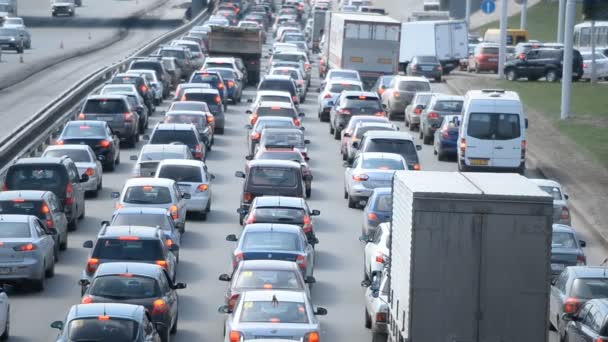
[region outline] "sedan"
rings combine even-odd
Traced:
[[[595,54],[595,72],[597,79],[608,79],[608,57],[601,53],[597,52]],[[589,80],[591,79],[592,69],[592,55],[590,50],[585,52],[581,52],[583,59],[583,74],[582,79]]]
[[[113,132],[106,122],[102,121],[70,121],[64,127],[62,132],[55,142],[56,145],[79,144],[85,144],[91,147],[95,154],[97,159],[102,162],[104,168],[110,171],[114,170],[115,166],[120,163],[120,140]]]
[[[389,187],[380,187],[373,190],[372,194],[368,200],[363,212],[362,234],[365,235],[372,236],[380,223],[389,222],[392,216],[392,189]]]
[[[227,305],[221,306],[218,311],[228,315],[225,321],[225,330],[224,342],[237,342],[243,339],[279,338],[283,337],[306,341],[319,341],[319,336],[321,329],[320,324],[316,317],[318,315],[327,315],[327,309],[319,307],[313,310],[311,302],[306,293],[282,290],[246,291],[233,310]]]
[[[440,127],[434,131],[433,148],[434,153],[440,161],[444,160],[448,157],[452,157],[455,158],[457,154],[457,148],[460,125],[460,115],[447,115],[443,117]]]
[[[284,148],[282,145],[267,145],[258,149],[254,157],[245,157],[249,160],[280,160],[293,161],[299,163],[301,166],[303,179],[305,184],[306,198],[310,198],[311,194],[313,176],[311,168],[307,162],[308,158],[304,156],[300,149],[289,146]]]
[[[571,225],[571,219],[568,201],[569,199],[569,195],[565,193],[562,188],[561,184],[553,180],[545,179],[530,179],[539,186],[539,188],[547,193],[553,197],[553,205],[554,209],[553,214],[553,222],[566,225]]]
[[[389,282],[387,276],[383,276],[383,272],[376,272],[371,280],[365,280],[360,284],[366,288],[365,293],[365,328],[370,329],[372,333],[372,342],[386,340],[386,335],[388,331],[388,308]]]
[[[586,257],[582,248],[586,246],[586,242],[582,240],[578,240],[574,229],[568,226],[559,224],[553,224],[551,256],[551,263],[552,277],[557,277],[563,270],[566,266],[582,266],[586,265]]]
[[[59,157],[67,155],[69,157],[73,160],[78,170],[79,175],[88,174],[88,182],[82,183],[84,190],[96,196],[102,187],[103,179],[102,163],[98,160],[90,146],[84,145],[51,145],[46,148],[41,157]]]
[[[464,101],[464,97],[452,95],[434,94],[431,99],[429,104],[423,111],[420,120],[419,138],[423,141],[424,144],[429,145],[433,142],[434,136],[434,132],[440,127],[443,115],[459,115],[461,114]]]

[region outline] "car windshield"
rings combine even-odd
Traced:
[[[364,134],[369,131],[394,131],[396,130],[392,127],[384,126],[367,126],[363,127],[360,127],[356,130],[355,137],[359,139],[361,139]]]
[[[408,140],[398,139],[388,139],[377,138],[373,139],[370,139],[368,146],[365,152],[374,152],[395,153],[399,154],[403,156],[417,156],[416,148],[413,142]]]
[[[332,71],[330,75],[330,79],[342,79],[359,80],[358,74],[354,72],[342,71]]]
[[[155,131],[152,136],[150,140],[150,144],[169,144],[175,142],[180,142],[184,144],[190,146],[195,146],[198,142],[196,136],[194,132],[190,130],[165,130],[161,129]]]
[[[62,134],[62,137],[76,138],[105,137],[106,133],[104,127],[100,125],[90,125],[85,123],[75,122],[71,124],[66,125]]]
[[[411,81],[403,81],[398,83],[398,89],[401,91],[416,92],[423,91],[429,91],[431,90],[429,82]]]
[[[211,93],[191,92],[187,92],[183,94],[182,100],[189,101],[195,101],[204,102],[208,104],[208,105],[212,105],[221,101],[220,96],[216,93]]]
[[[106,319],[107,316],[100,316],[104,319],[98,317],[90,318],[82,318],[71,320],[67,328],[68,330],[68,338],[72,341],[86,341],[105,342],[128,341],[134,341],[138,334],[139,324],[132,320],[110,317]]]
[[[437,101],[434,106],[434,109],[440,111],[445,111],[459,113],[462,111],[463,101]]]
[[[468,135],[474,138],[486,140],[510,140],[520,137],[520,119],[518,114],[486,113],[471,113],[469,120],[467,132]]]
[[[165,119],[165,123],[175,123],[194,124],[197,128],[201,128],[206,126],[207,121],[205,116],[201,115],[181,114],[166,114]]]
[[[375,211],[384,212],[391,212],[392,210],[392,195],[390,194],[380,194],[375,197],[374,208]]]
[[[145,213],[137,214],[133,214],[119,213],[112,219],[111,225],[121,225],[125,226],[134,225],[142,226],[155,227],[159,226],[165,230],[169,230],[170,226],[167,215],[161,214],[149,214]]]
[[[574,280],[571,291],[570,297],[582,299],[608,298],[608,278],[579,278]]]
[[[31,233],[29,223],[21,222],[12,222],[0,221],[0,238],[27,238],[31,237]]]
[[[199,183],[203,182],[201,170],[199,167],[187,165],[162,165],[158,175],[159,178],[166,178],[175,180],[177,182],[192,182]]]
[[[331,93],[340,93],[345,90],[348,91],[361,91],[363,90],[361,86],[357,84],[341,83],[333,83],[335,84],[331,84],[329,91]]]
[[[54,192],[60,199],[65,193],[67,178],[66,168],[61,165],[26,165],[15,165],[9,168],[5,180],[6,187],[10,190],[46,190]]]
[[[202,73],[195,73],[192,77],[190,81],[190,83],[209,83],[214,85],[218,83],[219,83],[219,76],[214,74]]]
[[[85,113],[113,114],[118,113],[123,113],[129,111],[124,101],[120,99],[105,99],[93,100],[89,99],[86,103],[82,111]]]
[[[578,248],[577,243],[574,234],[573,234],[569,232],[553,232],[552,235],[552,247],[563,248]]]
[[[297,234],[287,232],[267,231],[265,232],[248,232],[245,234],[241,248],[246,251],[257,250],[286,251],[296,251],[300,250],[300,246],[298,236]]]
[[[153,278],[130,274],[126,273],[121,275],[115,275],[103,276],[95,278],[89,288],[88,295],[104,297],[116,300],[137,299],[159,297],[160,295],[160,290],[156,280]]]
[[[285,107],[274,106],[270,107],[258,107],[257,111],[256,112],[258,116],[271,116],[290,117],[294,117],[295,113],[293,109],[288,107]]]
[[[139,261],[147,261],[164,260],[163,250],[161,249],[159,240],[139,240],[137,237],[127,236],[126,237],[114,238],[105,238],[99,239],[92,255],[94,258],[110,260],[119,260],[128,261],[132,260]]]
[[[234,286],[239,289],[302,289],[303,287],[300,283],[298,276],[294,271],[282,270],[272,270],[246,269],[239,272]]]
[[[541,190],[545,191],[548,194],[552,196],[554,200],[562,200],[562,195],[559,187],[551,186],[539,186]]]
[[[249,176],[249,184],[256,186],[285,187],[295,187],[299,178],[294,168],[263,167],[255,167],[251,169]]]
[[[366,169],[389,170],[404,170],[405,168],[401,161],[390,158],[365,158],[362,162],[361,168]]]
[[[309,322],[306,307],[303,302],[269,301],[244,301],[242,307],[240,319],[240,322],[252,323],[256,322],[275,323],[308,324]]]
[[[291,80],[264,80],[260,85],[259,89],[257,90],[265,90],[284,91],[288,91],[293,97],[295,94],[295,88]]]
[[[79,149],[55,149],[53,150],[48,150],[42,155],[45,157],[58,157],[67,156],[75,162],[93,162],[90,155],[88,151]]]
[[[123,200],[125,203],[138,204],[168,204],[173,202],[172,198],[171,193],[168,187],[162,186],[132,186],[127,189]]]
[[[255,222],[266,223],[279,223],[302,224],[304,221],[304,217],[307,216],[305,210],[301,208],[269,207],[264,207],[260,208],[257,208],[252,212],[255,217]]]
[[[187,111],[201,111],[205,112],[209,110],[206,103],[193,101],[194,102],[173,102],[170,107],[169,111],[176,111],[180,110]]]
[[[290,131],[282,132],[278,130],[267,131],[264,131],[260,142],[260,146],[272,145],[287,146],[292,146],[296,148],[302,148],[305,146],[304,135],[298,130],[295,132],[288,132]]]
[[[208,71],[212,71],[217,72],[221,75],[223,79],[236,79],[236,77],[235,72],[231,69],[219,68],[213,69],[209,68],[210,70]]]

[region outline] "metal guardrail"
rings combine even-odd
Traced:
[[[89,94],[112,78],[114,74],[125,71],[133,60],[137,57],[148,55],[161,45],[181,35],[208,17],[208,10],[205,9],[191,21],[173,30],[162,35],[147,43],[127,57],[107,67],[103,67],[84,77],[69,88],[16,128],[0,141],[0,181],[3,180],[7,168],[17,159],[24,157],[35,156],[41,153],[47,145],[52,144],[54,138],[62,129],[65,123],[76,117],[76,113]]]

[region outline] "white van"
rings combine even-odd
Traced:
[[[463,107],[462,122],[460,128],[458,150],[458,165],[459,171],[494,171],[505,170],[523,173],[525,169],[526,131],[528,124],[519,96],[516,92],[492,89],[485,90],[473,90],[466,93]]]

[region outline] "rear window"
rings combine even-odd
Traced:
[[[205,102],[209,105],[215,104],[217,102],[218,104],[221,100],[218,95],[211,93],[188,93],[188,92],[183,95],[183,100],[188,101],[196,101]]]
[[[255,322],[264,323],[291,323],[308,324],[309,322],[305,305],[299,302],[274,301],[245,301],[243,304],[241,313],[240,322],[255,323]]]
[[[402,91],[416,92],[423,91],[431,91],[430,85],[428,82],[410,81],[401,81],[403,82],[399,82],[398,89]]]
[[[249,232],[245,234],[242,246],[242,250],[260,250],[283,251],[296,251],[300,249],[299,239],[297,235],[293,233],[283,232]]]
[[[287,132],[281,132],[277,130],[270,131],[265,131],[261,139],[260,146],[272,145],[289,146],[293,146],[297,148],[302,148],[305,144],[304,140],[304,135],[297,131],[297,133]]]
[[[290,117],[294,117],[295,113],[293,109],[289,108],[281,107],[259,107],[256,112],[258,116],[271,116]]]
[[[5,180],[5,184],[9,190],[46,190],[53,191],[56,195],[61,197],[65,190],[67,179],[67,171],[62,165],[31,165],[15,165],[10,167]]]
[[[439,63],[436,57],[434,56],[418,56],[416,58],[419,63],[430,63],[435,64]]]
[[[405,168],[402,162],[394,159],[384,158],[365,158],[362,162],[361,167],[365,169],[389,170],[404,170]]]
[[[170,224],[166,215],[154,214],[128,214],[120,213],[113,218],[112,225],[134,225],[154,227],[159,226],[165,230],[167,230],[170,228]]]
[[[27,238],[31,237],[31,233],[30,228],[28,223],[18,222],[0,222],[0,238]]]
[[[123,200],[125,203],[138,204],[167,204],[172,203],[172,199],[170,190],[166,187],[162,186],[132,186],[127,189]]]
[[[295,80],[299,79],[299,75],[297,71],[293,70],[274,69],[272,72],[272,75],[282,75],[289,76],[293,79]]]
[[[266,289],[302,289],[303,287],[298,278],[298,275],[293,271],[265,270],[254,269],[250,270],[244,270],[238,274],[235,284],[235,288]]]
[[[570,296],[576,298],[583,299],[606,298],[608,297],[608,278],[579,278],[574,280],[572,287]]]
[[[44,157],[58,157],[67,156],[75,162],[92,162],[90,154],[86,150],[72,149],[58,149],[56,150],[49,150],[44,153]]]
[[[367,127],[362,127],[358,128],[355,134],[355,138],[361,139],[366,132],[371,131],[395,131],[395,129],[390,127],[382,126],[365,126]]]
[[[129,76],[116,76],[118,77],[114,77],[111,82],[113,84],[137,84],[139,79],[140,78]]]
[[[359,79],[356,73],[352,72],[340,71],[332,71],[331,74],[331,79],[342,79],[359,80]]]
[[[380,111],[382,110],[381,105],[378,99],[374,97],[364,97],[350,96],[346,98],[345,105],[342,107],[359,109],[363,108],[368,109],[372,109]]]
[[[155,161],[167,159],[185,159],[185,155],[183,153],[173,152],[145,152],[140,160],[145,161]]]
[[[300,153],[299,152],[289,151],[282,152],[280,151],[273,151],[271,152],[265,152],[261,154],[256,156],[256,159],[263,160],[296,160],[301,162],[302,161],[302,157]]]
[[[459,113],[462,111],[463,101],[437,101],[434,106],[434,109],[440,111],[456,112]]]
[[[68,338],[72,341],[101,341],[105,342],[116,341],[131,341],[135,340],[140,326],[134,320],[122,319],[118,318],[102,319],[96,318],[89,318],[77,319],[70,321],[68,328]]]
[[[340,84],[332,84],[329,90],[329,92],[334,93],[340,93],[345,90],[348,91],[361,91],[363,90],[361,86],[357,84],[354,84],[342,83]]]
[[[578,247],[574,234],[567,232],[553,232],[552,235],[552,247],[557,248],[576,248]]]
[[[206,127],[207,122],[205,116],[200,115],[178,114],[167,114],[165,117],[165,123],[176,123],[193,124],[197,127],[201,128],[202,127]]]
[[[160,296],[160,289],[157,282],[154,278],[126,274],[124,275],[118,275],[104,276],[96,278],[90,286],[88,294],[108,298],[108,299],[119,300],[138,299],[158,297]]]
[[[214,85],[219,83],[219,76],[213,74],[201,73],[195,73],[192,77],[190,81],[190,83],[209,83]]]
[[[184,165],[163,165],[160,170],[158,174],[158,178],[165,178],[172,179],[177,182],[194,182],[198,183],[203,182],[200,168],[192,166]]]
[[[296,187],[299,177],[294,168],[263,167],[253,167],[250,171],[248,184],[258,186],[285,187]]]
[[[105,238],[99,239],[92,255],[94,258],[112,260],[146,261],[164,260],[164,257],[162,249],[160,245],[160,240],[138,240],[134,237],[128,235],[125,239],[115,238]]]
[[[49,210],[48,206],[41,201],[35,201],[19,199],[12,200],[0,201],[0,214],[32,215],[41,218],[46,219],[46,214]],[[44,206],[44,212],[43,209],[43,204]]]
[[[304,209],[300,208],[295,208],[275,207],[271,208],[265,207],[260,208],[256,208],[253,213],[256,222],[265,223],[275,223],[298,224],[302,224],[306,213]]]
[[[386,212],[391,212],[392,210],[392,195],[390,194],[383,194],[381,195],[377,195],[376,198],[374,205],[374,209],[375,211]]]
[[[499,48],[497,47],[482,47],[481,50],[481,54],[494,55],[498,55],[499,53]]]
[[[233,68],[233,64],[231,63],[213,62],[209,62],[205,63],[205,69],[210,68],[228,68],[232,69]]]
[[[62,136],[67,137],[74,138],[105,137],[106,133],[104,127],[100,125],[87,125],[89,124],[75,122],[75,124],[69,124],[65,126]]]
[[[271,127],[295,127],[293,121],[281,120],[264,120],[259,122],[255,127],[255,131],[260,132],[264,129],[262,128]]]
[[[280,60],[294,62],[306,61],[305,56],[297,54],[278,54],[273,56],[273,60]]]
[[[223,79],[235,79],[236,77],[235,73],[233,70],[229,69],[215,69],[210,71],[218,72],[221,75]]]
[[[267,95],[264,95],[260,96],[260,102],[266,102],[271,101],[269,102],[273,102],[292,103],[291,98],[285,96]]]
[[[184,144],[190,146],[195,146],[198,142],[194,132],[190,130],[156,130],[151,138],[150,143],[153,144],[169,144],[175,142],[180,142]]]
[[[403,156],[417,156],[416,148],[413,142],[408,140],[396,139],[384,139],[378,138],[376,139],[370,139],[365,152],[376,152],[395,153],[399,154]]]
[[[552,196],[554,200],[562,200],[562,195],[560,190],[558,187],[548,186],[539,186],[540,189],[544,191],[548,194]]]
[[[185,51],[181,50],[161,50],[159,54],[164,57],[174,57],[178,59],[185,59],[186,57]]]
[[[208,111],[208,107],[207,107],[206,103],[202,102],[203,103],[182,102],[173,102],[170,108],[170,110],[179,111],[177,110],[192,111],[204,111],[204,112]]]
[[[521,136],[519,115],[515,114],[489,113],[471,113],[468,124],[467,133],[470,136],[474,138],[486,140],[509,140],[517,138]]]
[[[121,114],[129,111],[127,105],[123,100],[117,99],[94,99],[96,100],[88,99],[83,109],[84,114],[85,113],[115,114],[119,113]]]
[[[264,80],[260,85],[258,90],[267,90],[284,91],[288,91],[292,96],[296,96],[296,91],[291,80]]]

